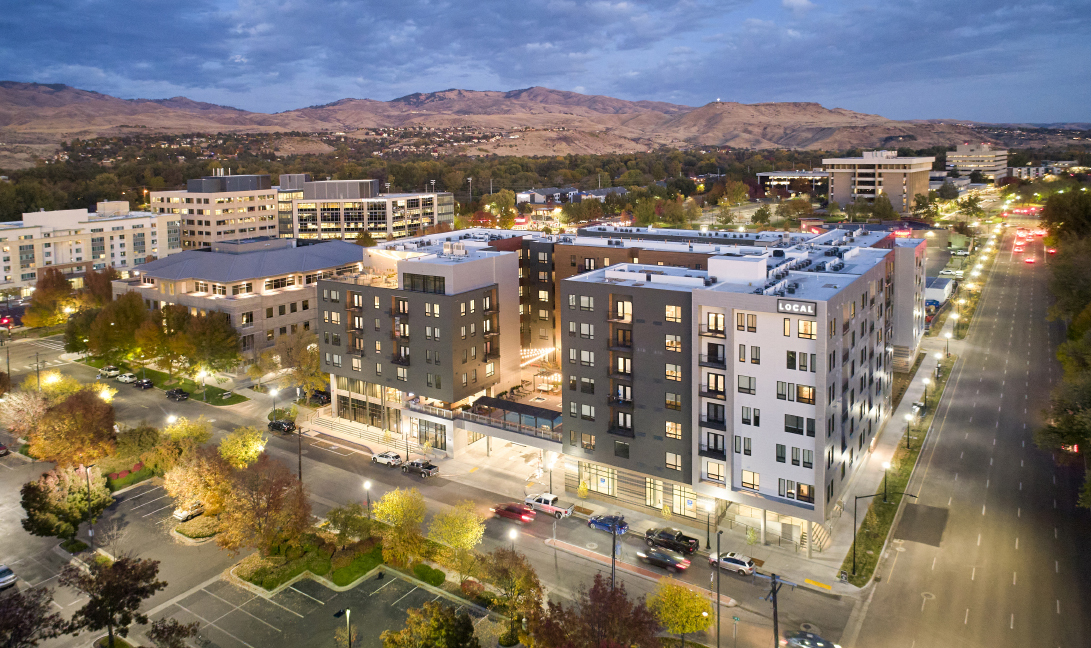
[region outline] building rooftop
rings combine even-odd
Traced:
[[[829,171],[819,171],[781,171],[763,172],[755,174],[759,177],[792,178],[829,178]]]
[[[362,262],[363,252],[359,246],[342,241],[327,241],[313,245],[237,253],[191,250],[184,251],[142,265],[134,272],[158,279],[171,280],[193,279],[221,284],[245,280],[293,274],[302,274]]]

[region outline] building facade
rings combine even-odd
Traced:
[[[956,146],[956,151],[947,153],[947,166],[949,170],[957,170],[960,174],[968,176],[975,171],[981,172],[989,183],[995,183],[1008,175],[1008,154],[1006,150],[992,149],[990,145],[982,143],[980,144],[961,144]]]
[[[266,236],[277,236],[277,191],[271,185],[269,175],[217,175],[188,180],[186,190],[168,191],[154,191],[150,193],[150,206],[153,213],[174,215],[181,223],[183,249],[210,248],[215,242],[247,239]]]
[[[881,194],[886,195],[895,211],[904,214],[911,213],[914,196],[918,194],[928,195],[929,175],[935,157],[899,157],[895,151],[876,151],[865,151],[860,158],[839,158],[823,159],[824,168],[829,174],[829,192],[830,200],[845,206],[858,201],[871,203]]]

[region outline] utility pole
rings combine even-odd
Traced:
[[[615,589],[616,569],[617,526],[616,519],[611,525],[612,540],[611,538],[611,590]]]
[[[297,428],[297,443],[298,473],[299,479],[302,488],[302,465],[301,442],[303,431],[302,427]]]
[[[40,365],[39,358],[39,352],[35,352],[36,363],[35,361],[38,392],[41,393]]]
[[[720,627],[721,617],[720,584],[721,571],[719,562],[721,547],[721,538],[723,531],[718,529],[716,551],[717,562],[715,566],[716,574],[715,573],[716,585],[716,614],[717,636],[717,648],[720,648],[720,637],[721,631]]]
[[[779,612],[777,595],[781,586],[786,584],[794,588],[798,585],[797,584],[783,579],[779,577],[774,573],[768,576],[755,572],[754,576],[760,578],[771,580],[771,587],[769,595],[763,598],[772,602],[773,608],[773,615],[774,645],[780,645],[779,628]],[[737,618],[735,622],[737,628]]]

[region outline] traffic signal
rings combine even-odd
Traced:
[[[7,316],[2,316],[4,317],[0,317],[0,326],[2,326],[10,329],[11,325],[11,317]]]

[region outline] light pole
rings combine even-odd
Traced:
[[[339,611],[335,616],[345,616],[346,620],[346,628],[347,632],[346,637],[346,648],[352,648],[351,624],[350,620],[351,610],[347,608],[344,609]]]
[[[89,536],[89,545],[92,553],[94,552],[93,521],[91,514],[91,506],[92,494],[90,478],[90,469],[96,464],[92,464],[85,466],[85,474],[87,485],[88,501],[87,506],[88,510]]]
[[[913,417],[912,413],[907,413],[904,415],[904,419],[906,422],[906,445],[908,451],[910,448],[910,442],[911,424]]]
[[[883,482],[884,490],[883,500],[884,504],[888,503],[888,481],[889,469],[891,465],[890,462],[883,462],[882,467],[884,471],[884,478]]]
[[[951,332],[944,333],[946,338],[945,347],[945,352],[947,357],[950,357],[949,347],[950,341],[953,336]]]
[[[951,318],[954,323],[953,326],[954,330],[957,335],[958,325],[958,321],[960,317],[958,313],[954,313],[956,314],[951,314]]]
[[[717,538],[717,549],[716,553],[717,559],[715,579],[716,579],[716,614],[717,636],[717,648],[720,648],[720,617],[721,613],[720,594],[720,583],[721,571],[718,560],[719,560],[721,548],[721,539],[723,531],[718,529]]]
[[[364,488],[366,492],[367,496],[367,508],[368,518],[371,519],[371,506],[370,493],[371,483],[369,480],[364,482]]]
[[[278,393],[278,389],[273,387],[270,391],[270,395],[272,396],[273,402],[273,419],[277,421],[276,397]]]
[[[708,502],[704,502],[703,506],[706,512],[706,549],[711,549],[710,536],[710,520],[711,516],[712,504]]]
[[[178,418],[177,416],[172,414],[168,416],[167,420],[168,424],[172,425],[177,422]]]
[[[205,379],[206,375],[205,370],[201,370],[198,374],[197,378],[201,379],[202,383],[203,400],[207,403],[207,384]]]
[[[927,377],[922,378],[922,382],[924,385],[924,404],[926,410],[928,406],[928,386],[932,381]]]
[[[550,485],[550,493],[554,492],[553,491],[552,486],[552,473],[557,460],[555,456],[548,464],[549,475]]]
[[[512,550],[513,554],[512,558],[514,562],[515,556],[515,541],[518,535],[518,531],[513,528],[509,530],[508,536],[511,540],[512,544]],[[514,635],[515,623],[515,616],[513,613],[510,618],[511,622],[509,633],[510,635]]]

